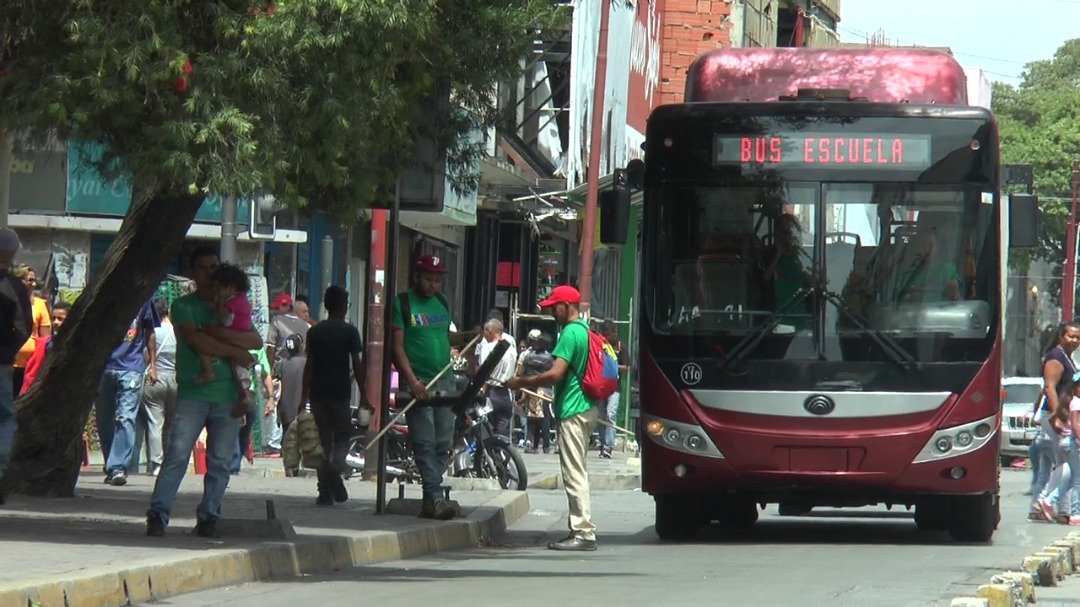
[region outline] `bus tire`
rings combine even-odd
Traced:
[[[691,539],[696,535],[702,524],[700,499],[692,495],[682,494],[661,494],[655,496],[655,531],[659,539],[666,541],[681,541]]]
[[[733,496],[724,498],[719,504],[719,523],[724,527],[731,529],[745,529],[751,527],[757,522],[759,514],[757,504],[751,499],[744,497]]]
[[[931,498],[915,505],[914,521],[920,531],[944,531],[950,529],[953,517],[949,500],[942,498]]]
[[[955,541],[984,543],[990,541],[999,520],[999,502],[997,494],[986,494],[974,496],[958,496],[953,498],[951,522],[949,526],[950,535]]]

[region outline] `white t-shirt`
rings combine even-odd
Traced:
[[[514,377],[516,371],[517,353],[516,344],[513,337],[504,332],[501,337],[501,341],[506,341],[510,346],[507,350],[502,359],[492,372],[490,379],[499,382],[504,382]],[[476,351],[478,364],[482,365],[499,341],[489,342],[485,339],[478,344]]]

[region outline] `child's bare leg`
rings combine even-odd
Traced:
[[[194,379],[195,383],[206,383],[214,381],[213,362],[213,357],[207,355],[199,354],[199,357],[201,369],[200,373]]]

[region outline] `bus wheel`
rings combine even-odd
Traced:
[[[671,541],[677,541],[690,539],[695,536],[702,523],[702,518],[699,498],[691,495],[679,494],[663,494],[655,496],[655,531],[660,540]]]
[[[915,505],[914,521],[920,531],[943,531],[949,529],[952,521],[950,502],[943,498],[932,498]]]
[[[723,498],[719,505],[719,522],[723,527],[738,529],[751,527],[758,519],[758,508],[756,503],[751,499],[744,497],[733,496]]]
[[[948,529],[953,540],[968,542],[986,542],[990,541],[999,519],[999,505],[998,496],[993,494],[973,496],[958,496],[953,498],[952,511],[952,519]]]

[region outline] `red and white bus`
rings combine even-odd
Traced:
[[[959,541],[989,541],[999,519],[998,497],[1004,213],[999,196],[998,134],[994,118],[987,109],[966,106],[964,70],[947,54],[923,49],[722,49],[699,57],[689,74],[685,104],[658,107],[649,118],[646,144],[642,249],[640,369],[643,487],[656,501],[655,531],[662,539],[685,539],[709,521],[736,527],[753,525],[763,504],[777,503],[782,514],[804,513],[816,506],[912,505],[919,528],[947,530]]]

